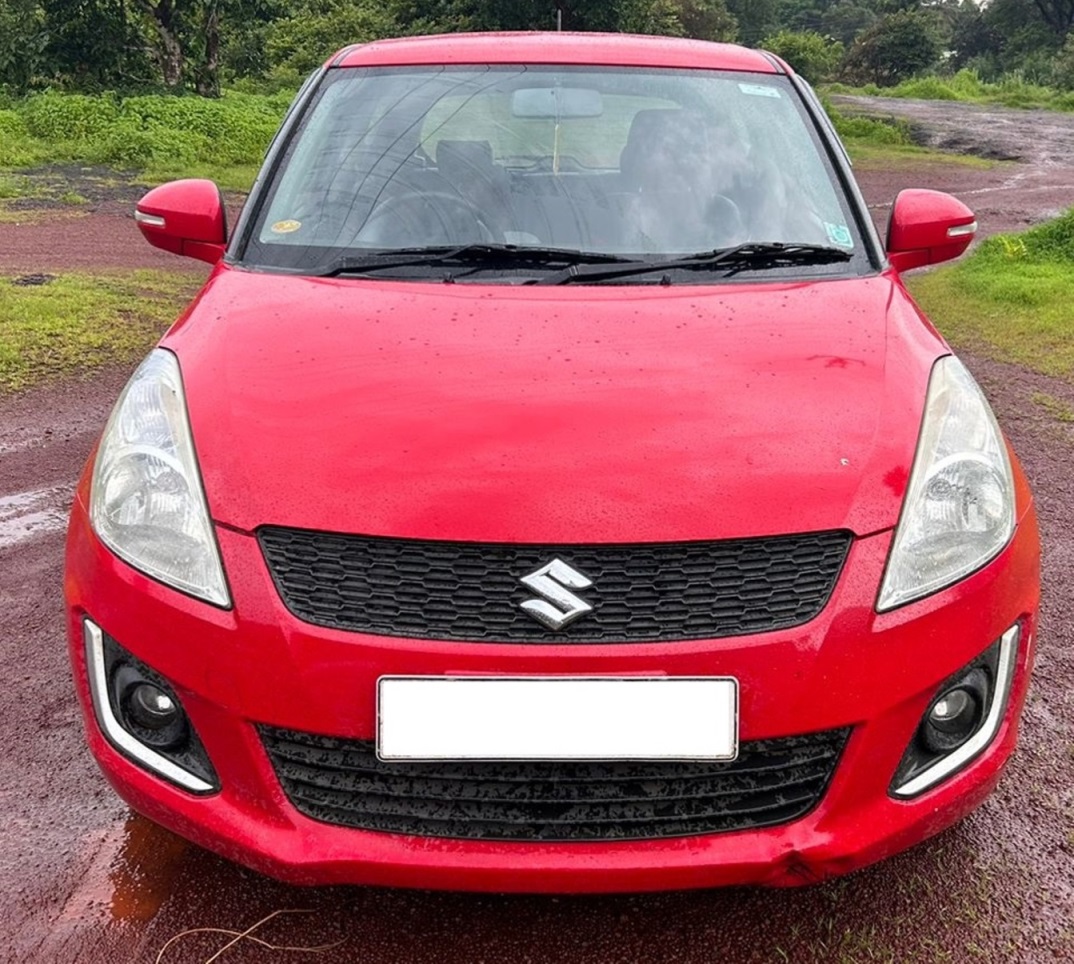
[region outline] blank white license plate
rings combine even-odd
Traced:
[[[377,756],[382,760],[732,760],[737,756],[738,684],[733,678],[686,678],[442,677],[383,677],[378,680]]]

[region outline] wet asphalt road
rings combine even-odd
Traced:
[[[161,961],[205,962],[234,938],[218,931],[241,932],[277,910],[303,910],[271,920],[253,934],[271,945],[339,945],[316,955],[279,951],[245,940],[224,952],[221,961],[422,962],[791,962],[944,961],[1043,962],[1074,959],[1074,607],[1069,589],[1074,579],[1074,428],[1041,407],[1042,396],[1074,404],[1074,386],[970,356],[1034,484],[1045,544],[1045,592],[1036,679],[1028,701],[1020,750],[993,798],[958,827],[882,865],[827,885],[796,891],[737,890],[606,898],[495,897],[350,888],[296,889],[268,880],[193,847],[128,812],[106,785],[85,749],[66,662],[62,617],[62,516],[71,488],[126,372],[0,399],[0,604],[7,615],[7,631],[0,636],[0,664],[8,671],[0,723],[0,922],[0,961],[86,962]],[[879,211],[899,176],[866,173],[865,189]],[[962,171],[953,187],[976,192],[995,172]],[[1018,205],[995,204],[1020,220],[1047,192],[1035,191]]]

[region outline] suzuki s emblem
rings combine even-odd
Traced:
[[[593,610],[593,606],[570,591],[574,589],[584,589],[593,585],[592,581],[561,560],[557,558],[535,572],[521,578],[520,582],[537,593],[541,599],[529,599],[521,603],[521,608],[543,624],[554,630],[561,629],[576,619]]]

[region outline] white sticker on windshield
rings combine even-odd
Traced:
[[[780,99],[781,97],[780,91],[776,88],[771,86],[739,83],[739,88],[742,93],[753,96],[761,96]]]
[[[832,244],[847,248],[853,248],[854,246],[852,235],[847,225],[824,222],[824,226],[829,240]]]

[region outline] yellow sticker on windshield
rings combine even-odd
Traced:
[[[287,234],[296,232],[301,228],[302,224],[299,220],[280,220],[273,224],[270,229],[273,233],[280,234]]]

